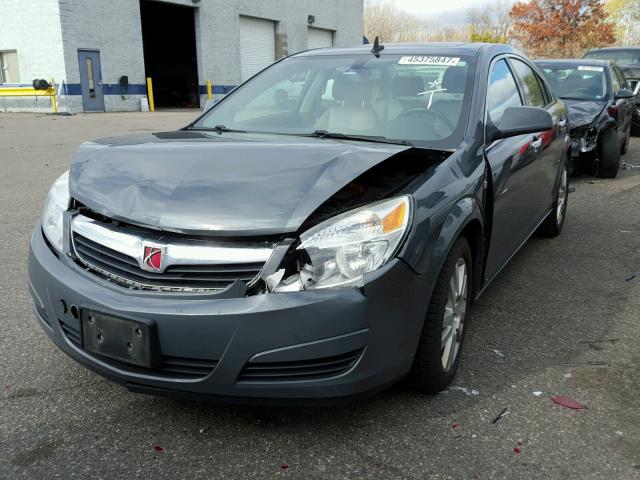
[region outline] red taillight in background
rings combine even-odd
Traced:
[[[617,121],[618,119],[618,107],[615,105],[611,105],[613,106],[608,107],[607,111],[610,116]]]

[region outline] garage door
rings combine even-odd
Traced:
[[[241,80],[244,81],[275,61],[275,25],[272,21],[256,19],[245,17],[240,17],[240,36],[241,58]]]
[[[318,48],[333,47],[333,32],[329,30],[320,29],[316,28],[308,28],[308,49]]]

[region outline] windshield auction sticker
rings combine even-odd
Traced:
[[[402,56],[398,63],[405,65],[431,65],[454,66],[458,65],[460,58],[458,57],[432,56]]]
[[[594,66],[579,66],[578,69],[580,71],[587,71],[602,72],[604,71],[604,67]]]

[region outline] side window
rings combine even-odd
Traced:
[[[521,81],[522,86],[525,99],[528,105],[536,107],[543,107],[547,104],[542,89],[535,73],[528,65],[521,61],[513,59],[510,59],[511,62],[517,75]]]
[[[615,73],[615,68],[611,68],[611,75],[613,83],[613,88],[614,96],[622,87],[616,72]]]
[[[616,75],[617,75],[621,88],[627,88],[627,84],[626,79],[622,71],[617,67],[616,66],[613,70]]]
[[[515,106],[522,106],[522,103],[515,80],[505,60],[501,59],[494,64],[491,71],[487,95],[487,109],[490,120],[493,124],[498,125],[505,110],[510,107]]]

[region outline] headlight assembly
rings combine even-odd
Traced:
[[[300,235],[300,243],[296,250],[300,257],[308,259],[308,262],[302,262],[297,274],[282,280],[284,270],[277,272],[267,281],[271,286],[273,291],[294,291],[305,289],[335,288],[362,285],[364,274],[376,270],[390,260],[400,246],[410,225],[411,203],[409,196],[405,195],[367,205],[336,216],[313,227]]]
[[[63,214],[69,208],[70,197],[68,183],[68,178],[69,172],[65,171],[54,183],[49,191],[42,217],[42,226],[44,234],[50,243],[57,251],[62,252],[63,248]]]

